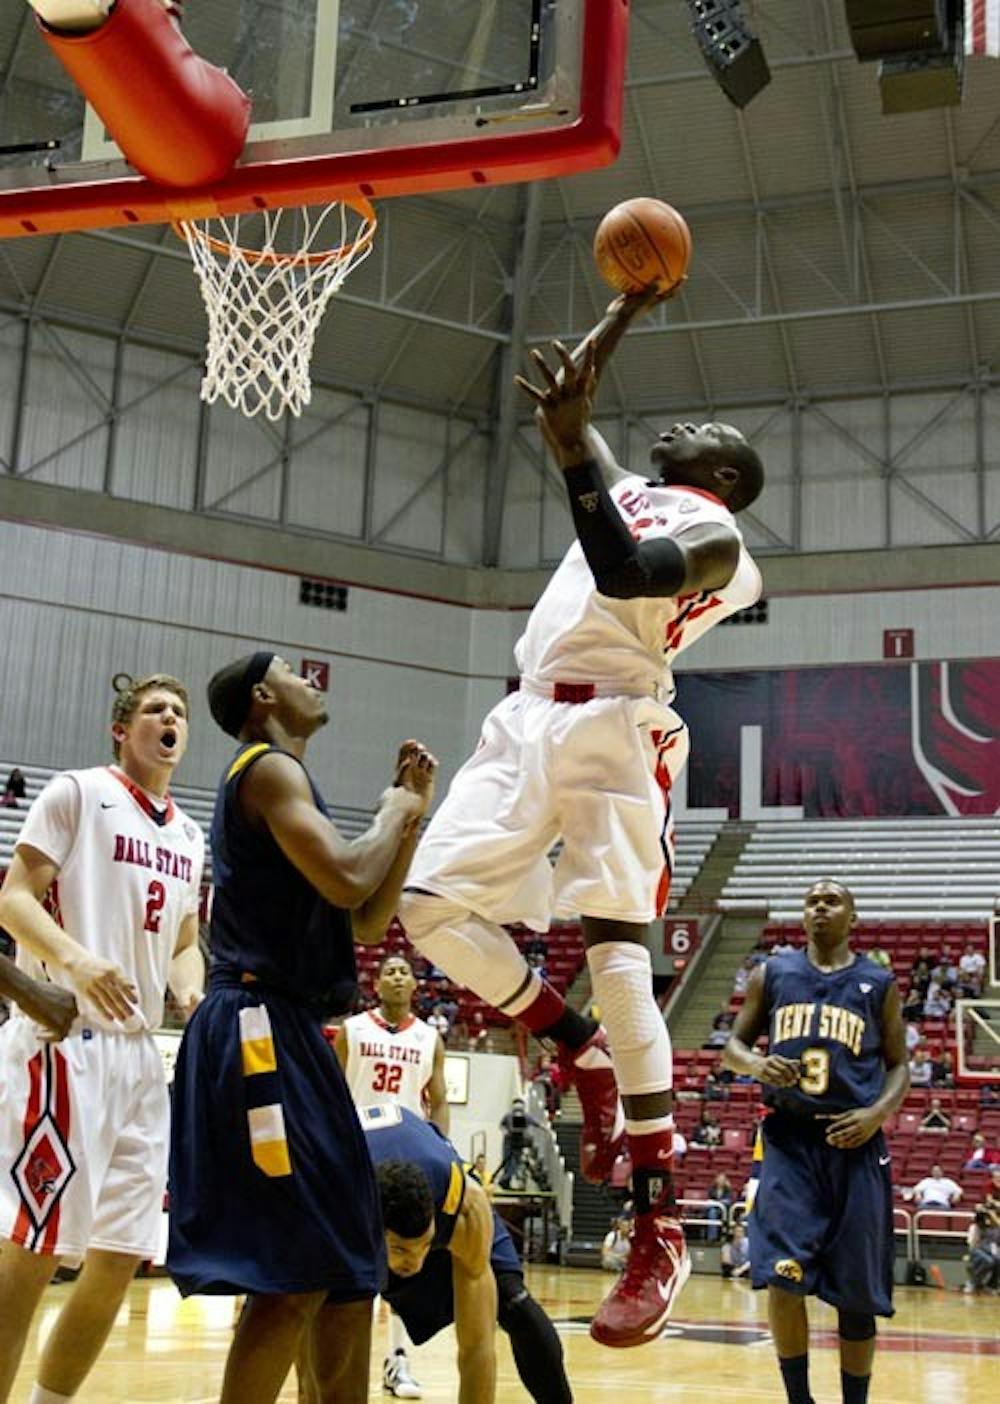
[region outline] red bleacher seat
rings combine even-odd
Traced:
[[[747,1140],[747,1134],[744,1128],[728,1127],[723,1132],[723,1145],[725,1149],[743,1152],[746,1148]]]

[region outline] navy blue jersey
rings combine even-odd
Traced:
[[[850,965],[835,972],[822,972],[812,963],[804,950],[770,958],[765,967],[764,984],[765,1006],[769,1020],[769,1051],[801,1062],[799,1085],[791,1088],[764,1087],[764,1100],[769,1106],[802,1114],[831,1113],[871,1105],[882,1092],[886,1072],[882,1050],[882,1009],[886,994],[895,977],[888,971],[858,953]]]
[[[214,892],[211,925],[211,955],[221,974],[251,972],[260,981],[322,1016],[346,1011],[354,999],[357,981],[350,913],[330,905],[291,863],[266,827],[254,828],[244,816],[239,798],[239,785],[251,766],[273,748],[262,742],[242,747],[220,781],[211,828]],[[324,801],[306,772],[318,811],[329,816]]]

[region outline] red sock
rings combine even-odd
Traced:
[[[659,1173],[671,1173],[673,1169],[673,1127],[644,1134],[637,1134],[630,1128],[628,1134],[629,1152],[635,1169],[648,1170]]]
[[[565,1000],[548,982],[542,980],[538,993],[530,1005],[513,1016],[535,1034],[546,1034],[559,1023],[566,1009]]]

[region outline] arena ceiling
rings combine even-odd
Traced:
[[[600,216],[616,201],[652,193],[680,207],[692,226],[695,254],[685,293],[630,334],[601,390],[600,412],[618,416],[699,415],[742,405],[774,405],[997,384],[1000,373],[1000,85],[994,60],[970,64],[962,107],[884,118],[874,69],[855,61],[840,0],[759,0],[745,5],[765,48],[774,80],[743,112],[733,108],[709,75],[688,31],[688,8],[678,0],[634,0],[623,149],[613,167],[555,182],[395,200],[383,203],[380,249],[355,275],[322,326],[313,364],[323,382],[490,423],[503,450],[524,411],[508,387],[526,346],[557,335],[572,341],[597,318],[608,296],[594,273],[589,244]],[[142,229],[22,239],[0,244],[0,310],[198,355],[204,343],[204,314],[187,256],[168,230]],[[30,13],[23,1],[0,14],[0,127],[8,128],[20,105],[39,105]]]

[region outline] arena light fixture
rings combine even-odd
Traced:
[[[735,106],[743,108],[771,81],[771,74],[759,40],[753,33],[744,15],[741,0],[688,0],[692,32],[710,71],[721,89]]]

